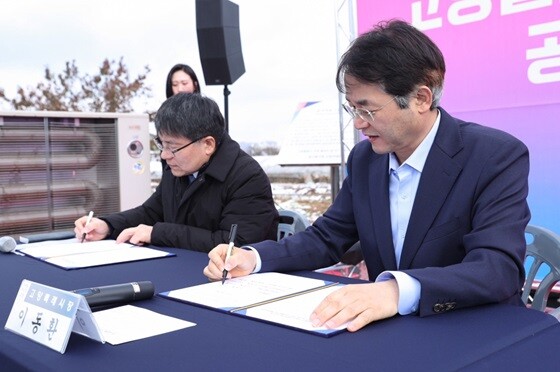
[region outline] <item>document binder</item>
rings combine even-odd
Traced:
[[[327,281],[274,272],[270,273],[259,273],[227,280],[223,285],[218,281],[160,293],[158,295],[162,297],[231,314],[258,320],[326,337],[337,334],[345,330],[346,324],[336,329],[328,329],[324,327],[313,327],[309,319],[312,312],[327,295],[340,288],[343,284]]]

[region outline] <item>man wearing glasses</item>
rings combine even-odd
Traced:
[[[226,245],[220,245],[210,252],[208,265],[203,271],[211,280],[219,280],[224,268],[234,277],[261,271],[311,270],[332,265],[359,240],[371,283],[347,285],[327,296],[309,316],[313,325],[335,328],[346,323],[348,331],[355,331],[374,321],[400,314],[432,315],[466,307],[491,303],[507,303],[522,306],[521,293],[524,277],[523,263],[526,246],[524,231],[530,217],[526,199],[528,192],[529,155],[526,145],[507,133],[451,117],[439,104],[443,89],[445,65],[441,51],[426,35],[404,21],[390,21],[379,25],[356,39],[342,58],[337,72],[337,85],[349,103],[344,107],[365,139],[354,147],[348,159],[348,175],[333,205],[307,230],[277,242],[263,242],[252,245],[250,249],[237,249],[225,265]]]
[[[175,247],[207,252],[217,244],[227,242],[231,225],[238,224],[236,243],[245,244],[276,238],[278,219],[278,214],[274,204],[269,179],[258,163],[251,157],[240,149],[239,145],[225,132],[224,120],[216,103],[212,100],[199,94],[180,93],[171,97],[164,102],[156,114],[155,124],[158,135],[156,143],[166,164],[161,181],[153,195],[139,207],[99,218],[93,218],[88,224],[85,216],[75,222],[76,236],[81,237],[85,231],[87,240],[99,240],[109,237],[121,242],[128,241],[134,244],[150,244],[167,247]]]

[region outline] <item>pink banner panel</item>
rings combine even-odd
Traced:
[[[385,1],[357,0],[358,32],[363,33],[380,21],[397,18],[409,21],[432,38],[444,53],[447,67],[445,89],[442,105],[450,111],[478,110],[560,102],[560,0],[457,0]]]

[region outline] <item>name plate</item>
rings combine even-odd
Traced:
[[[103,343],[105,342],[84,296],[79,294],[47,286],[24,279],[21,284],[6,324],[5,329],[25,337],[59,352],[64,353],[71,333],[75,332]]]

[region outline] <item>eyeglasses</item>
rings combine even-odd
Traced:
[[[156,137],[154,140],[155,143],[157,148],[161,151],[167,151],[171,153],[173,157],[174,157],[176,153],[193,144],[197,142],[204,137],[199,138],[188,143],[176,149],[171,149],[167,147],[164,146],[160,138]]]
[[[352,107],[345,103],[341,105],[347,113],[354,119],[358,117],[372,125],[375,118],[375,114],[386,106],[391,102],[397,98],[397,96],[393,96],[393,98],[384,104],[380,108],[371,111],[366,109],[360,108],[356,108]]]

